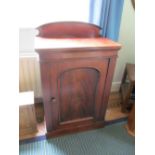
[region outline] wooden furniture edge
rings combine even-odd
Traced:
[[[103,121],[99,121],[101,122],[96,122],[92,124],[77,126],[75,126],[71,128],[72,127],[66,128],[58,129],[54,131],[48,132],[46,133],[46,137],[49,138],[61,136],[70,134],[77,133],[81,132],[88,131],[95,129],[102,128],[105,126],[105,122]]]

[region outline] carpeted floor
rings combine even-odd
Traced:
[[[19,147],[19,154],[22,155],[134,155],[135,150],[134,137],[129,136],[124,126],[125,126],[126,121],[125,123],[118,123],[104,127],[105,128],[94,130],[88,131],[75,134],[63,136],[62,137],[54,138],[47,140],[40,140],[42,141],[33,142],[25,144],[21,144]]]

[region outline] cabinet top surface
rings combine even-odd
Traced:
[[[78,39],[80,38],[75,38],[67,39],[69,38],[61,39],[48,39],[37,37],[35,39],[35,49],[52,49],[69,48],[95,48],[116,49],[120,49],[121,47],[122,46],[118,43],[113,41],[106,38],[82,38]]]

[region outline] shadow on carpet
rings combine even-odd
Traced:
[[[74,134],[50,139],[48,140],[41,140],[43,141],[34,142],[26,144],[21,144],[19,147],[19,154],[22,155],[134,155],[135,153],[135,144],[134,137],[129,136],[125,128],[125,123],[118,123],[116,124],[110,125],[103,128]]]

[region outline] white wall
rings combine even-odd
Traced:
[[[125,65],[127,62],[131,63],[135,63],[135,27],[135,12],[132,6],[131,0],[124,0],[124,6],[122,16],[122,18],[120,30],[119,40],[118,42],[122,44],[122,48],[119,52],[114,76],[113,81],[112,87],[112,91],[116,91],[119,90],[121,80]]]
[[[25,53],[34,52],[34,39],[37,33],[37,32],[38,31],[33,28],[20,28],[19,31],[19,50],[20,54],[21,52]]]
[[[70,20],[74,21],[78,20],[85,21],[89,18],[89,0],[27,0],[25,1],[20,1],[19,4],[20,7],[19,8],[20,13],[19,20],[19,25],[21,28],[24,27],[29,27],[34,28],[45,23],[60,21],[65,21]],[[80,14],[79,11],[79,7],[80,9]]]
[[[88,22],[89,18],[89,0],[64,0],[66,1],[58,0],[38,0],[40,1],[35,0],[31,1],[32,0],[28,0],[23,2],[20,2],[20,11],[19,28],[20,26],[19,33],[19,50],[20,54],[26,53],[26,55],[31,54],[35,55],[34,54],[34,38],[36,34],[35,28],[43,24],[51,22],[64,21],[79,21]],[[80,9],[80,14],[79,11],[79,7]]]

